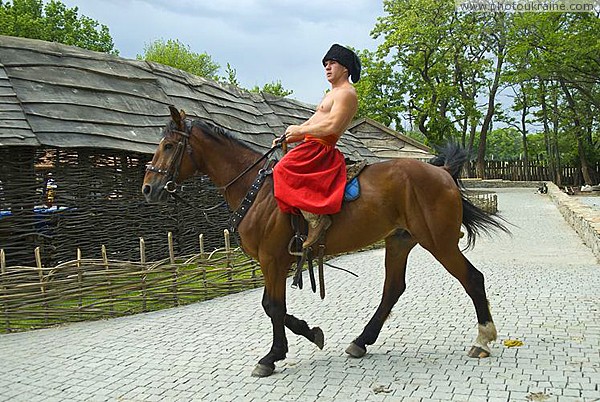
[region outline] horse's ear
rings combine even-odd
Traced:
[[[185,112],[182,108],[182,110],[180,110],[180,116],[182,121],[186,119],[186,117],[187,117]]]
[[[169,105],[169,108],[172,120],[178,125],[180,125],[181,121],[181,117],[178,111],[173,105]]]

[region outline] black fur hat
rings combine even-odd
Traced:
[[[347,68],[350,76],[353,83],[357,83],[360,79],[361,65],[360,61],[356,54],[351,50],[338,44],[333,44],[322,60],[323,65],[325,65],[325,62],[329,60],[333,60],[339,63],[343,66]]]

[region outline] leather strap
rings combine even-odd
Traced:
[[[251,207],[259,191],[267,177],[273,173],[272,168],[269,166],[272,161],[267,160],[263,168],[259,170],[258,175],[246,194],[240,205],[233,214],[230,219],[230,228],[231,232],[235,232],[243,219]]]

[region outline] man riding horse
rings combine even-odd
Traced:
[[[283,212],[296,214],[301,213],[308,222],[309,232],[302,248],[308,248],[317,242],[325,233],[331,224],[329,215],[338,213],[341,209],[346,179],[346,169],[344,157],[335,145],[352,120],[358,108],[358,101],[356,91],[348,79],[355,83],[359,81],[361,68],[360,60],[353,51],[335,43],[325,55],[322,61],[327,79],[331,85],[331,89],[325,96],[312,116],[301,125],[290,125],[285,132],[285,143],[302,142],[285,155],[274,168],[274,194],[279,207]]]

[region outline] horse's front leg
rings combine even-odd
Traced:
[[[274,372],[275,366],[275,362],[285,359],[288,349],[288,342],[285,334],[286,308],[285,294],[286,288],[286,275],[287,269],[280,270],[273,264],[266,265],[261,264],[265,282],[265,289],[263,295],[262,304],[265,311],[271,320],[273,331],[273,342],[270,351],[258,363],[252,372],[252,376],[259,377],[265,377],[270,375]]]
[[[306,321],[297,318],[291,315],[287,314],[285,316],[285,326],[291,330],[294,334],[303,336],[311,342],[315,344],[319,349],[323,349],[324,345],[324,334],[322,330],[318,327],[310,328]]]

